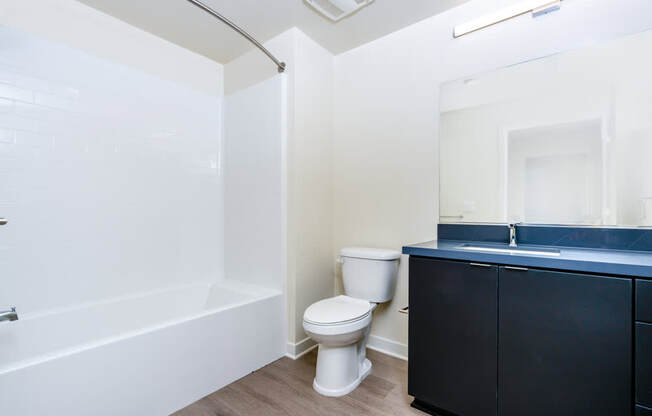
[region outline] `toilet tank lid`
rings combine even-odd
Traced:
[[[374,248],[354,247],[341,248],[340,255],[343,257],[347,257],[367,259],[376,260],[395,260],[400,258],[401,254],[399,251],[388,249]]]

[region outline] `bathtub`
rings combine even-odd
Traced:
[[[167,415],[282,356],[285,348],[284,298],[281,291],[226,280],[215,284],[194,284],[22,316],[15,322],[0,322],[0,415],[113,415]]]

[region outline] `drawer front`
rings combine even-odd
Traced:
[[[636,407],[636,411],[635,415],[638,416],[652,416],[652,408],[642,407],[644,406],[637,405]]]
[[[636,280],[636,321],[652,322],[652,281],[640,280]]]
[[[636,402],[641,405],[652,408],[652,324],[636,323],[636,361],[635,365],[636,371]]]

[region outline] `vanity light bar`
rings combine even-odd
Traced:
[[[562,0],[529,0],[514,5],[465,23],[458,25],[454,28],[454,39],[473,32],[513,18],[524,14],[531,13],[535,17],[560,9]]]

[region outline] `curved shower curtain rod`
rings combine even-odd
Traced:
[[[186,0],[189,2],[223,22],[247,39],[270,58],[276,65],[279,73],[283,73],[286,68],[286,64],[280,61],[268,50],[259,42],[244,30],[228,19],[207,5],[197,0]]]

